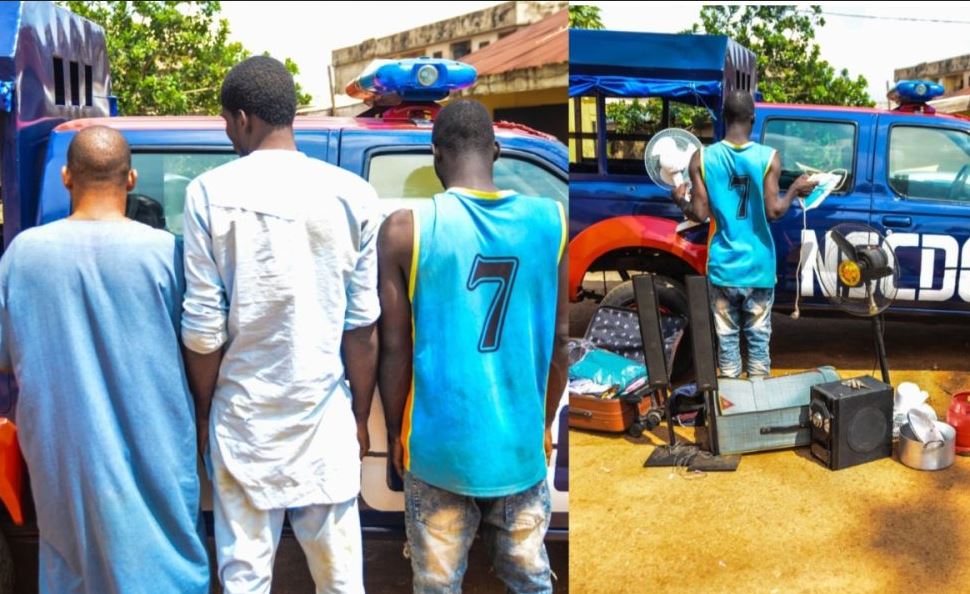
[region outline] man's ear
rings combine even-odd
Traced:
[[[244,132],[249,133],[252,131],[251,128],[253,121],[244,111],[240,109],[235,111],[235,117],[237,120],[239,125],[239,129]]]
[[[72,176],[67,166],[66,165],[62,167],[61,172],[62,182],[66,189],[71,190],[73,186],[73,181]]]
[[[497,161],[500,157],[501,147],[498,141],[495,141],[494,145],[493,162]]]
[[[131,168],[128,173],[126,185],[126,191],[130,192],[136,187],[138,177],[137,170]]]

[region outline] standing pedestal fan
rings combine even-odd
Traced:
[[[897,261],[893,249],[884,236],[874,229],[862,223],[840,223],[827,232],[824,252],[819,250],[817,256],[817,268],[822,291],[829,301],[851,315],[872,318],[875,347],[884,383],[890,384],[889,370],[883,337],[884,327],[883,313],[892,303],[897,291],[899,276]]]

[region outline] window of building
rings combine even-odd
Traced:
[[[466,40],[464,41],[456,42],[451,44],[450,47],[452,59],[458,60],[471,53],[471,40]]]

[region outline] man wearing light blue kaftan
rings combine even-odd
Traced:
[[[40,592],[54,594],[208,594],[209,566],[201,534],[194,412],[180,354],[178,336],[183,289],[181,244],[171,234],[125,219],[119,220],[63,220],[25,231],[15,238],[0,261],[0,365],[15,372],[20,388],[15,421],[31,479],[39,526]]]

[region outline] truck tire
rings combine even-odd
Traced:
[[[657,290],[658,301],[662,313],[669,313],[682,316],[689,321],[689,310],[686,290],[682,284],[665,276],[655,275],[655,286]],[[687,378],[692,368],[692,351],[689,331],[686,331],[675,353],[673,369],[671,371],[671,380],[682,380]],[[621,283],[608,292],[600,304],[604,305],[636,309],[636,302],[633,284],[631,280]]]
[[[15,569],[10,548],[7,542],[6,536],[0,533],[0,594],[14,594],[14,573]]]

